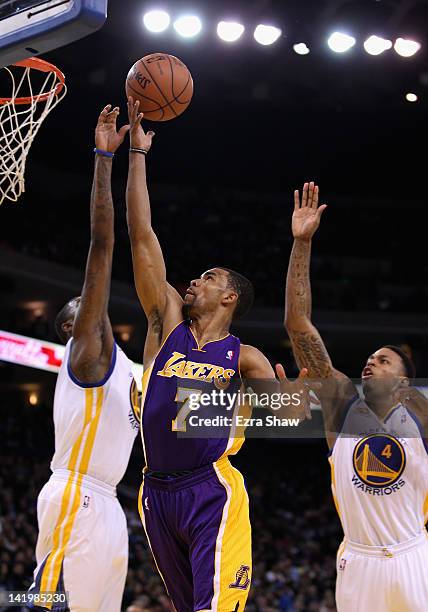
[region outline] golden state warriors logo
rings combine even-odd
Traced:
[[[361,481],[366,485],[370,487],[384,488],[388,487],[397,481],[404,471],[406,460],[404,449],[402,445],[395,437],[385,434],[375,434],[366,437],[359,441],[354,450],[353,457],[353,465],[355,472]]]

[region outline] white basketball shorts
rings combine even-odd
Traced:
[[[337,559],[336,603],[338,612],[426,612],[428,608],[428,538],[425,531],[421,535],[407,542],[384,547],[359,545],[345,540],[339,548]]]
[[[40,593],[42,598],[52,600],[39,605],[44,609],[54,612],[120,612],[128,565],[128,535],[125,515],[116,497],[115,488],[92,478],[64,470],[56,470],[39,494],[37,506],[39,533],[36,550],[37,567],[34,573],[34,581],[28,592],[35,594]],[[68,593],[68,608],[58,595],[64,592]],[[53,598],[51,593],[56,593],[57,597]]]

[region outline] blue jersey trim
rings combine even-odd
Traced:
[[[352,398],[348,401],[343,410],[342,417],[342,421],[338,430],[337,436],[330,450],[328,451],[327,456],[328,458],[332,456],[333,451],[336,444],[337,440],[342,432],[345,422],[346,418],[351,407],[356,400],[360,399],[360,397],[357,392]]]
[[[422,425],[417,417],[410,409],[406,408],[408,413],[412,418],[416,424],[421,435],[421,438],[426,451],[428,454],[428,440],[425,436],[425,433],[423,428]]]
[[[100,387],[104,385],[108,380],[113,372],[115,366],[117,354],[117,346],[114,341],[111,360],[109,368],[103,379],[97,382],[87,383],[81,381],[76,377],[71,368],[70,360],[71,356],[72,346],[72,342],[71,340],[69,354],[67,364],[67,369],[69,376],[74,383],[79,386],[83,388],[91,388]]]
[[[40,594],[41,580],[46,563],[50,553],[47,554],[35,578],[35,582],[28,590],[28,594],[35,595]],[[50,612],[70,612],[67,595],[64,602],[54,602],[50,610]],[[56,590],[56,593],[61,595],[66,593],[64,583],[64,567],[63,569],[64,560],[62,560],[59,578]],[[27,608],[33,610],[49,612],[49,609],[42,605],[37,605],[33,603],[27,603]]]
[[[400,407],[401,406],[400,404],[393,408],[387,416],[383,422],[385,425],[392,416]]]

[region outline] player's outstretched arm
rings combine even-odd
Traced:
[[[319,188],[312,182],[304,184],[301,202],[298,189],[294,194],[294,210],[292,220],[292,229],[294,241],[289,263],[286,286],[285,326],[291,341],[294,355],[299,368],[307,368],[310,378],[326,378],[333,375],[334,370],[329,356],[321,336],[311,321],[312,299],[309,272],[310,268],[311,246],[312,238],[318,228],[322,214],[327,205],[318,206]]]
[[[91,239],[80,305],[73,326],[73,347],[71,357],[71,365],[73,372],[82,382],[93,383],[101,380],[107,372],[110,364],[114,340],[108,314],[108,307],[114,239],[114,214],[111,187],[112,157],[96,153],[95,166],[90,206]],[[113,155],[123,141],[129,126],[125,125],[117,132],[116,125],[119,109],[107,105],[99,116],[95,134],[96,149]]]
[[[294,210],[292,218],[292,230],[294,241],[288,269],[285,300],[286,302],[284,323],[292,345],[294,357],[299,368],[307,370],[308,380],[323,379],[325,382],[315,390],[321,401],[328,445],[332,447],[343,421],[343,409],[356,394],[356,390],[352,382],[342,373],[335,369],[321,336],[311,320],[312,301],[310,279],[310,262],[312,238],[319,226],[322,213],[326,209],[326,205],[318,206],[319,188],[312,182],[304,184],[301,201],[297,189],[294,194]]]
[[[145,153],[130,151],[129,170],[127,188],[127,220],[132,252],[134,277],[137,293],[149,323],[150,332],[158,339],[158,344],[181,319],[182,300],[179,295],[168,290],[164,257],[157,237],[151,225],[151,213],[149,196],[147,186]],[[130,97],[128,103],[128,108],[130,124],[130,139],[131,149],[142,149],[147,152],[150,150],[154,133],[150,131],[145,133],[141,125],[143,114],[139,112],[139,101],[134,102]],[[146,358],[151,359],[149,353]]]
[[[290,395],[295,391],[301,396],[301,400],[299,404],[293,407],[289,405],[285,406],[283,412],[276,415],[278,416],[287,416],[291,418],[307,419],[311,419],[309,392],[303,383],[303,379],[307,377],[307,369],[302,369],[297,380],[292,382],[287,379],[283,366],[277,363],[274,371],[269,361],[261,351],[250,345],[241,344],[239,367],[240,371],[245,387],[250,388],[252,393],[261,394],[270,394],[287,393]]]

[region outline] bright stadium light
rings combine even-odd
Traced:
[[[395,51],[401,56],[406,57],[410,57],[414,55],[421,47],[420,43],[409,39],[397,38],[395,42],[394,47]]]
[[[356,39],[350,35],[340,32],[335,32],[331,34],[328,40],[328,45],[333,52],[339,53],[343,53],[349,50],[355,45]]]
[[[259,24],[255,29],[254,33],[254,37],[257,42],[262,45],[270,45],[276,42],[281,35],[281,29],[276,27],[267,25]]]
[[[371,55],[379,55],[385,51],[392,48],[392,41],[380,37],[375,35],[371,35],[364,43],[364,47],[365,51]]]
[[[418,100],[418,96],[416,94],[412,93],[408,92],[405,97],[408,102],[415,102]]]
[[[158,10],[155,10],[148,12],[144,15],[143,20],[145,27],[150,31],[154,33],[159,33],[165,31],[168,27],[170,23],[170,17],[168,13],[164,11]]]
[[[220,21],[217,26],[217,33],[220,39],[226,42],[234,42],[238,40],[242,35],[245,29],[245,27],[241,24],[236,22],[232,22]]]
[[[193,15],[186,15],[177,19],[173,24],[175,29],[182,37],[189,38],[196,36],[202,29],[202,25],[201,21],[197,16]]]
[[[310,50],[305,43],[298,43],[293,45],[293,49],[297,54],[302,55],[306,55],[310,53]]]
[[[38,393],[30,393],[28,400],[29,400],[30,405],[35,406],[38,404],[39,398],[37,394]]]

